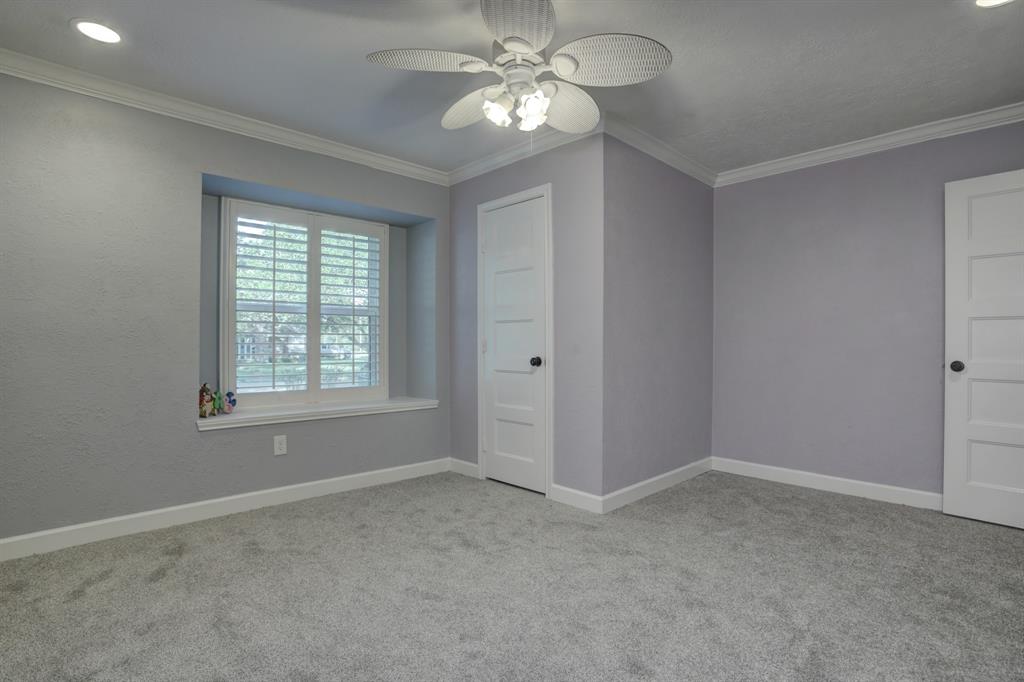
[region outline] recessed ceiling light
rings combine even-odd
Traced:
[[[976,0],[976,5],[983,8],[991,8],[996,7],[1007,4],[1014,1],[1012,0]]]
[[[83,34],[97,41],[110,44],[119,43],[122,39],[117,32],[106,26],[98,23],[82,20],[78,20],[74,22],[75,27]]]

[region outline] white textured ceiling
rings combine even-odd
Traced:
[[[604,111],[658,138],[704,166],[721,171],[1024,100],[1024,0],[994,10],[981,10],[968,0],[556,0],[557,32],[551,48],[587,34],[613,31],[646,34],[668,45],[676,57],[671,69],[653,82],[624,88],[588,88]],[[394,47],[431,47],[490,57],[490,40],[475,0],[3,0],[0,4],[0,47],[443,170],[451,170],[525,139],[526,134],[482,124],[458,131],[443,131],[439,120],[449,104],[467,92],[492,82],[493,75],[399,73],[365,62],[367,52]],[[107,22],[122,33],[126,42],[110,48],[76,34],[68,22],[78,16]]]

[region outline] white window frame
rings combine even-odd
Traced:
[[[307,389],[303,391],[273,391],[239,394],[240,406],[263,407],[277,405],[329,405],[388,400],[388,286],[389,272],[388,225],[340,216],[313,212],[232,198],[223,197],[221,203],[220,256],[219,365],[222,391],[236,391],[235,343],[236,226],[240,213],[306,227],[308,237],[307,272]],[[320,255],[321,233],[323,229],[378,238],[380,242],[380,310],[378,348],[378,385],[370,387],[320,389]]]

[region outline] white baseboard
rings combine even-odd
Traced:
[[[711,470],[711,458],[708,457],[698,461],[601,496],[554,484],[551,487],[549,499],[596,513],[607,513]]]
[[[831,492],[861,497],[886,502],[934,510],[942,510],[942,495],[938,493],[837,477],[798,470],[759,464],[715,456],[711,458],[713,470]]]
[[[469,462],[453,457],[451,457],[450,471],[467,476],[475,478],[479,478],[480,477],[478,464]]]
[[[239,512],[367,487],[379,485],[454,470],[452,458],[445,457],[424,462],[297,484],[158,509],[0,539],[0,561],[7,560],[131,534],[183,524]]]
[[[603,497],[556,484],[551,484],[548,495],[548,499],[594,513],[603,513]]]
[[[0,561],[7,560],[112,538],[310,498],[450,471],[475,478],[479,477],[479,465],[454,458],[446,457],[424,462],[229,496],[100,520],[0,539]],[[934,510],[942,510],[942,494],[848,479],[719,457],[709,457],[602,496],[552,484],[549,499],[595,513],[606,513],[704,473],[713,470],[832,492]]]
[[[711,458],[707,457],[695,462],[615,491],[604,496],[602,510],[605,513],[634,502],[707,472],[711,470]]]

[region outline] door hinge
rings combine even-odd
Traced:
[[[485,337],[481,342],[481,349],[482,353],[486,354],[488,347],[487,340]]]

